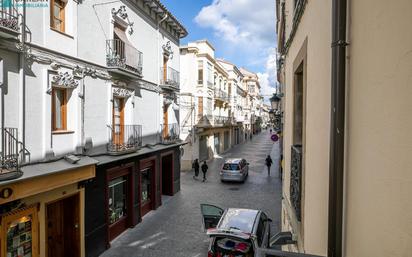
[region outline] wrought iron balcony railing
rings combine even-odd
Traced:
[[[137,150],[141,147],[142,143],[142,125],[115,125],[113,126],[108,126],[109,137],[109,141],[107,147],[108,153],[112,155],[118,155],[126,153],[133,152]]]
[[[23,174],[20,170],[20,162],[21,164],[20,155],[20,143],[18,140],[18,128],[3,128],[2,130],[0,159],[1,163],[0,172],[0,181],[5,180],[14,179],[19,177]]]
[[[142,73],[143,58],[143,54],[135,48],[119,39],[111,39],[106,41],[106,59],[108,67],[124,69],[131,72],[141,75]]]
[[[179,88],[180,84],[180,72],[170,67],[167,67],[165,75],[165,68],[163,67],[160,68],[161,79],[160,83],[163,85],[168,85],[172,86],[176,88]]]
[[[214,95],[215,99],[217,99],[221,101],[228,101],[228,94],[224,91],[220,89],[215,89],[214,91]]]
[[[231,123],[228,121],[230,121],[229,117],[225,116],[214,116],[214,126],[221,126],[226,125]]]
[[[18,18],[19,14],[17,9],[15,6],[15,2],[16,1],[12,0],[7,1],[3,0],[0,4],[0,27],[2,27],[11,30],[15,32],[19,32],[19,25]]]
[[[291,163],[290,186],[290,198],[291,204],[295,211],[296,217],[298,221],[301,221],[301,209],[302,177],[302,145],[293,145],[291,148]]]
[[[179,124],[175,123],[171,124],[161,124],[160,126],[161,128],[160,143],[165,144],[171,144],[176,142],[179,140],[180,132]]]

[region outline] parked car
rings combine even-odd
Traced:
[[[282,251],[270,249],[276,246],[297,243],[292,238],[291,232],[280,232],[271,238],[270,225],[272,221],[263,211],[251,209],[235,208],[229,208],[225,210],[216,206],[208,204],[201,204],[201,208],[203,227],[207,234],[211,238],[208,250],[208,257],[224,257],[228,256],[245,257],[260,257],[275,256],[270,254],[279,254],[277,256],[296,256],[288,253],[283,253]]]
[[[244,182],[248,176],[249,167],[249,163],[247,163],[245,159],[235,158],[231,158],[233,159],[226,159],[224,163],[220,172],[220,177],[222,182],[225,181],[235,181]]]

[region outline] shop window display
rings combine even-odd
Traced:
[[[126,177],[121,177],[114,179],[109,182],[109,196],[108,200],[109,208],[109,218],[110,224],[116,223],[118,221],[126,215],[127,211],[126,206],[127,208],[126,200],[127,200],[126,196],[127,188],[127,181]]]
[[[2,217],[2,225],[3,229],[2,236],[6,239],[2,241],[3,254],[5,251],[5,257],[36,257],[37,253],[36,249],[38,235],[37,234],[37,208],[28,208],[23,210],[14,212],[6,216]]]
[[[152,171],[151,168],[149,168],[141,171],[141,184],[142,190],[141,199],[142,203],[149,202],[151,199],[151,175]]]

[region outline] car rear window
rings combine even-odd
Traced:
[[[223,169],[226,170],[240,170],[240,166],[238,164],[234,164],[226,163],[225,165],[224,163]]]
[[[244,240],[231,237],[230,238],[218,237],[215,239],[214,250],[215,254],[218,256],[238,256],[242,257],[247,256],[247,257],[252,256],[254,256],[253,252],[253,248],[252,244],[250,240]]]

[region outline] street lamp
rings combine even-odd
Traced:
[[[277,131],[281,130],[281,107],[280,109],[281,100],[280,96],[277,95],[279,94],[273,94],[273,96],[269,99],[272,107],[269,113],[271,120],[274,126]]]

